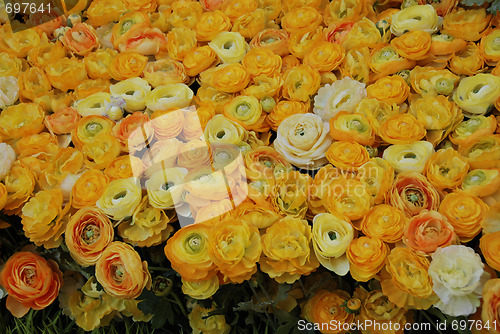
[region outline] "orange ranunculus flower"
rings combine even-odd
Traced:
[[[45,69],[46,74],[52,86],[66,93],[69,90],[73,90],[82,82],[87,78],[87,74],[84,63],[75,58],[66,58],[61,58],[52,63],[48,64]]]
[[[383,293],[389,298],[389,301],[400,307],[405,307],[419,309],[427,309],[439,300],[433,291],[432,280],[428,273],[429,261],[423,256],[417,254],[408,248],[397,247],[392,249],[387,258],[386,267],[381,273],[382,277],[381,285]]]
[[[424,31],[412,31],[404,34],[391,40],[391,45],[393,46],[400,56],[412,60],[420,60],[425,58],[431,46],[431,37],[429,33]]]
[[[496,329],[495,327],[485,333],[491,334],[498,333],[498,329],[497,325],[500,321],[500,278],[494,278],[487,281],[483,288],[482,293],[482,298],[481,319],[484,324],[495,324]]]
[[[97,260],[101,257],[102,253],[113,240],[114,236],[114,231],[112,223],[102,210],[93,206],[80,209],[76,213],[72,215],[65,229],[65,242],[72,257],[80,266],[87,267],[96,264]]]
[[[143,73],[144,77],[148,82],[151,86],[156,87],[167,84],[185,83],[185,84],[189,83],[190,79],[187,73],[185,66],[180,62],[170,59],[161,59],[154,62],[149,62],[146,67]]]
[[[209,246],[208,251],[210,258],[215,264],[220,272],[224,275],[225,279],[235,283],[241,283],[245,280],[248,280],[257,270],[257,263],[260,259],[262,248],[260,235],[258,229],[254,226],[239,219],[230,218],[219,222],[216,225],[211,227],[208,233]]]
[[[45,113],[39,104],[33,103],[21,103],[19,104],[10,106],[3,110],[0,115],[0,137],[8,139],[17,139],[34,134],[40,133],[44,128],[44,124],[43,124]]]
[[[136,11],[153,12],[156,10],[157,6],[157,1],[155,0],[123,0],[124,4],[127,10]]]
[[[331,163],[336,167],[342,169],[353,170],[357,170],[360,166],[369,161],[370,158],[367,150],[360,144],[354,141],[334,141],[326,152],[326,157],[330,163]]]
[[[60,135],[64,134],[71,133],[76,126],[81,117],[76,111],[75,108],[67,107],[50,115],[45,117],[45,125],[49,131],[55,134]]]
[[[238,63],[228,64],[220,65],[214,68],[201,73],[200,78],[203,83],[207,82],[210,85],[217,90],[228,93],[235,93],[245,88],[250,81],[250,74],[245,68],[245,67]]]
[[[381,35],[382,33],[382,29],[377,28],[376,23],[365,17],[360,20],[354,23],[350,29],[346,31],[345,35],[341,35],[341,45],[347,50],[363,47],[367,47],[372,48],[379,43],[388,39]]]
[[[114,160],[105,168],[104,173],[111,181],[118,179],[124,179],[132,177],[140,178],[142,175],[144,170],[144,166],[143,161],[139,158],[135,156],[131,155],[122,155]]]
[[[380,204],[375,206],[365,215],[361,224],[361,229],[365,235],[373,238],[377,238],[387,243],[395,243],[401,240],[403,236],[405,228],[408,222],[408,218],[405,216],[404,212],[397,208],[386,204]]]
[[[244,158],[247,176],[251,180],[259,180],[263,178],[268,179],[279,176],[275,174],[285,170],[291,170],[291,164],[278,152],[273,147],[267,146],[261,146],[252,150],[245,154]]]
[[[327,195],[323,199],[323,204],[328,211],[332,213],[341,213],[352,221],[360,219],[369,211],[373,202],[373,197],[362,182],[353,178],[343,178],[343,177],[330,182],[327,187]]]
[[[231,22],[228,16],[219,10],[204,12],[196,23],[196,36],[198,41],[205,42],[211,41],[214,38],[221,32],[231,30]]]
[[[115,124],[113,121],[106,117],[98,115],[92,115],[90,116],[86,116],[80,119],[75,127],[72,132],[72,141],[76,148],[81,149],[85,144],[89,144],[95,141],[97,137],[108,134],[111,134],[113,127]]]
[[[177,27],[179,28],[174,28],[168,32],[167,37],[167,47],[168,55],[173,59],[178,61],[182,61],[186,55],[197,47],[196,32],[188,28],[182,27]]]
[[[133,26],[137,26],[144,27],[149,26],[150,20],[146,12],[139,11],[130,11],[120,16],[118,23],[113,25],[111,29],[110,37],[108,37],[109,41],[115,49],[118,49],[118,43],[121,39]]]
[[[411,85],[415,92],[423,96],[450,95],[460,78],[446,69],[442,70],[437,70],[431,67],[423,67],[417,66],[410,71],[410,79]]]
[[[204,166],[209,166],[211,162],[211,156],[210,151],[205,141],[198,139],[188,141],[187,143],[181,143],[179,147],[179,151],[177,155],[177,166],[185,168],[189,170],[197,167]]]
[[[467,142],[475,140],[481,137],[495,133],[495,131],[497,128],[497,121],[493,114],[487,117],[480,115],[463,121],[456,127],[450,135],[449,138],[451,142],[457,145],[462,146]]]
[[[15,161],[9,173],[5,178],[4,182],[8,195],[7,202],[2,210],[8,214],[19,214],[24,203],[32,196],[35,186],[35,177],[31,170],[20,161]]]
[[[96,0],[91,2],[84,15],[88,18],[86,23],[94,27],[98,27],[103,26],[113,21],[118,22],[121,15],[127,11],[124,1],[118,0]]]
[[[282,58],[282,66],[281,73],[283,74],[288,70],[295,67],[299,66],[301,63],[299,59],[293,55],[290,54]]]
[[[37,98],[47,94],[52,90],[52,86],[48,78],[45,74],[43,70],[37,67],[30,67],[27,71],[23,72],[19,77],[18,82],[19,87],[20,99],[23,102],[33,101]]]
[[[141,262],[139,254],[135,251],[133,247],[123,242],[116,241],[108,245],[102,253],[100,258],[97,260],[95,270],[97,279],[103,287],[105,292],[114,297],[122,299],[135,299],[141,294],[144,288],[150,289],[151,285],[151,276],[148,270],[148,265],[146,261]]]
[[[191,77],[195,76],[206,70],[216,62],[217,56],[214,50],[207,45],[203,45],[195,48],[187,53],[184,57],[182,61],[186,71],[187,75]]]
[[[115,44],[120,52],[131,51],[147,56],[158,55],[158,54],[166,51],[166,46],[167,40],[165,34],[159,29],[146,26],[139,24],[135,24],[124,34],[119,39],[114,41]]]
[[[73,187],[71,192],[72,200],[72,207],[79,209],[94,206],[98,199],[100,198],[109,182],[108,178],[100,171],[95,169],[90,169],[82,174],[75,183]]]
[[[480,233],[482,227],[481,223],[483,219],[488,211],[488,207],[479,197],[471,195],[461,191],[457,191],[446,195],[440,205],[439,210],[440,213],[447,217],[448,221],[454,228],[455,234],[459,237],[462,242],[467,242],[473,239],[476,235]]]
[[[468,141],[459,147],[458,152],[463,156],[468,159],[471,168],[476,169],[483,169],[500,168],[500,134],[492,134],[490,135],[486,135],[473,140]]]
[[[500,169],[473,169],[467,174],[462,183],[461,189],[470,194],[476,196],[481,197],[485,197],[491,195],[497,191],[500,187]]]
[[[370,50],[366,47],[362,47],[364,48],[359,48],[350,50],[346,53],[343,64],[342,64],[340,69],[343,77],[350,77],[362,83],[367,84],[370,80],[370,69],[369,65],[370,61]]]
[[[447,147],[449,148],[439,150],[431,155],[429,159],[427,160],[425,168],[425,174],[430,183],[434,185],[439,190],[456,188],[461,184],[467,173],[469,168],[469,165],[466,159],[459,155],[452,147]]]
[[[154,134],[154,131],[147,114],[140,112],[135,112],[128,115],[113,127],[113,134],[119,141],[124,151],[139,151],[146,147],[147,143],[151,141]]]
[[[488,233],[483,235],[480,240],[480,248],[483,255],[485,259],[487,264],[496,271],[500,271],[500,261],[498,257],[498,254],[500,250],[500,231],[496,231],[498,232]]]
[[[3,266],[0,276],[0,285],[4,287],[8,294],[7,298],[6,307],[15,317],[20,318],[24,316],[30,309],[39,310],[43,309],[53,303],[57,297],[63,280],[62,274],[56,262],[52,260],[47,260],[40,256],[34,253],[26,251],[16,253],[9,258]]]
[[[70,206],[68,205],[63,210],[63,195],[61,189],[57,188],[38,192],[23,206],[21,215],[23,227],[26,237],[28,238],[38,246],[43,246],[47,249],[59,247],[62,242],[62,236],[67,222],[64,217]]]
[[[357,113],[351,113],[344,111],[339,111],[334,117],[329,120],[330,128],[330,134],[333,139],[340,141],[354,141],[362,145],[373,145],[375,142],[375,133],[371,124],[363,114]]]
[[[348,301],[350,298],[347,292],[340,290],[331,291],[323,289],[316,292],[314,296],[302,305],[302,317],[308,321],[318,325],[322,334],[342,334],[348,332],[348,329],[343,329],[343,324],[346,328],[350,328],[350,324],[354,322],[354,313],[349,312],[346,306]],[[334,326],[331,324],[339,324],[339,326]]]
[[[219,8],[221,10],[229,17],[232,22],[241,16],[246,13],[251,12],[257,9],[257,2],[254,0],[244,0],[240,1],[236,0],[227,0],[223,1]]]
[[[293,9],[285,14],[281,21],[282,28],[289,33],[295,33],[306,32],[310,31],[314,29],[320,25],[322,21],[322,16],[315,8],[308,6],[301,6]]]
[[[365,236],[362,236],[352,241],[346,251],[346,255],[349,261],[349,270],[353,278],[357,281],[367,282],[372,278],[381,270],[385,263],[386,258],[389,252],[389,246],[379,239]]]
[[[243,58],[241,62],[245,68],[252,77],[256,77],[260,75],[265,75],[271,77],[278,75],[280,73],[282,65],[282,61],[281,57],[275,54],[271,50],[264,48],[255,48],[247,52]]]
[[[467,41],[478,41],[484,34],[485,30],[489,25],[491,18],[491,14],[488,15],[485,8],[473,9],[465,9],[460,7],[445,16],[443,22],[443,30],[454,37],[454,38],[463,39]]]
[[[272,110],[267,119],[272,129],[276,131],[283,120],[292,115],[300,113],[306,114],[310,109],[310,104],[305,102],[282,100],[280,100]]]
[[[321,72],[329,72],[337,69],[343,61],[345,56],[345,53],[342,47],[338,44],[325,41],[317,44],[307,52],[304,58],[304,64],[316,69]]]
[[[319,263],[314,253],[311,241],[312,235],[311,228],[305,220],[288,216],[276,222],[266,229],[265,234],[261,237],[263,254],[260,263],[260,269],[274,279],[279,283],[287,283],[291,284],[297,280],[303,275],[308,275],[319,267]]]
[[[203,12],[203,8],[202,4],[197,1],[172,1],[170,5],[172,12],[168,17],[168,21],[174,28],[179,27],[183,27],[194,30],[196,23],[199,19]]]
[[[48,64],[66,56],[66,50],[63,44],[59,40],[55,43],[51,43],[53,42],[38,45],[38,46],[30,50],[27,58],[29,63],[34,66],[44,69]]]
[[[403,241],[411,250],[424,255],[430,255],[435,252],[438,247],[446,247],[457,242],[453,227],[448,221],[445,216],[436,211],[423,210],[417,215],[412,217],[406,227],[403,238]]]
[[[437,63],[445,63],[454,56],[455,53],[460,51],[467,45],[467,41],[463,39],[455,38],[453,36],[443,33],[445,34],[435,34],[431,36],[432,41],[430,49],[428,55],[429,59],[433,60]],[[427,60],[423,60],[424,62]]]
[[[263,48],[268,49],[272,51],[277,55],[283,57],[289,54],[288,45],[288,35],[285,30],[277,29],[265,29],[255,35],[252,39],[249,44],[251,48]]]
[[[80,170],[83,164],[83,157],[82,152],[72,147],[64,147],[66,148],[61,148],[48,164],[39,177],[39,184],[44,189],[51,189],[59,186],[64,179],[70,174],[76,175]]]
[[[136,52],[130,51],[120,53],[114,58],[109,66],[109,72],[112,78],[118,81],[127,79],[129,78],[141,76],[148,62],[148,58]]]
[[[269,19],[266,15],[266,10],[259,8],[257,10],[250,12],[245,13],[234,21],[233,24],[232,31],[240,33],[244,37],[249,39],[253,38],[256,34],[265,29]]]
[[[323,27],[320,26],[311,31],[303,32],[297,32],[291,34],[288,40],[288,47],[291,54],[299,59],[303,59],[308,51],[312,49],[316,45],[323,41]]]
[[[366,88],[368,98],[375,98],[381,101],[392,103],[400,104],[404,102],[409,96],[410,88],[403,78],[397,74],[392,76],[384,77],[379,79],[374,83],[370,85]]]
[[[288,69],[283,76],[284,81],[282,95],[287,99],[305,102],[309,101],[310,97],[317,92],[320,86],[320,75],[318,70],[306,65],[299,65],[299,66]]]
[[[175,110],[163,112],[164,111],[156,112],[152,115],[152,119],[151,123],[155,133],[155,137],[159,140],[169,139],[177,137],[181,133],[184,126],[184,111],[181,109],[177,109]]]
[[[360,0],[336,0],[329,2],[325,10],[324,19],[325,24],[329,26],[338,22],[351,21],[355,22],[360,20],[361,18],[366,17],[370,19],[374,19],[375,14],[372,3],[370,1]]]
[[[41,44],[48,43],[47,35],[42,32],[42,30],[34,29],[27,29],[16,32],[13,32],[10,24],[5,24],[0,27],[0,52],[6,52],[16,57],[21,58],[25,58],[28,54],[31,49]]]
[[[81,56],[85,56],[91,52],[99,47],[99,40],[96,32],[93,27],[85,23],[76,23],[71,29],[67,30],[65,34],[62,39],[63,44],[68,48],[68,50],[74,54]]]
[[[437,210],[439,206],[442,194],[422,175],[416,172],[403,172],[398,174],[390,190],[388,200],[388,204],[392,205],[405,212],[406,215],[410,217],[417,215],[423,210]]]
[[[476,74],[482,70],[484,66],[484,60],[483,56],[480,51],[479,47],[473,42],[469,42],[465,47],[454,55],[449,61],[449,69],[454,73],[458,75],[466,75],[471,76]]]
[[[110,91],[111,82],[107,79],[87,79],[80,84],[76,87],[74,92],[75,94],[76,100],[84,99],[94,94],[100,93],[102,92],[109,93]]]
[[[264,229],[270,226],[280,219],[279,214],[275,211],[273,207],[268,204],[268,202],[263,202],[263,205],[254,203],[249,200],[243,202],[237,207],[234,215],[243,221],[260,229]]]
[[[379,136],[386,142],[392,144],[409,144],[421,140],[425,136],[426,132],[424,124],[422,121],[417,119],[411,114],[404,113],[402,114],[395,114],[388,118],[379,128]]]
[[[215,275],[216,266],[210,258],[208,249],[210,246],[209,233],[210,227],[202,223],[184,226],[179,230],[168,240],[164,250],[166,256],[171,263],[173,269],[179,273],[184,280],[191,281],[199,281],[208,279]]]
[[[118,54],[118,52],[112,49],[98,49],[98,50],[89,54],[83,59],[88,75],[91,79],[111,79],[109,68],[112,63],[114,59]]]

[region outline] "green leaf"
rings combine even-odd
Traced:
[[[467,6],[480,6],[487,2],[490,2],[487,0],[462,0],[461,3]]]
[[[495,15],[496,13],[500,12],[500,0],[495,0],[490,6],[488,9],[489,12]]]
[[[278,327],[278,328],[275,333],[276,334],[288,334],[292,332],[292,328],[297,325],[296,323],[292,322],[287,322],[289,323],[285,323]]]

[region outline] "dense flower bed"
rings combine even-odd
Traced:
[[[500,53],[500,16],[486,6],[467,7],[454,1],[430,2],[421,1],[309,0],[96,0],[53,9],[50,13],[15,13],[9,3],[0,7],[0,258],[0,297],[13,317],[22,318],[30,311],[56,306],[86,332],[127,318],[172,332],[215,333],[293,332],[305,327],[325,333],[346,333],[362,322],[380,325],[357,329],[363,333],[402,333],[408,324],[419,322],[422,310],[458,329],[459,320],[475,320],[467,329],[500,334],[500,259]]]

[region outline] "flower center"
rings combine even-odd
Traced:
[[[92,244],[98,240],[100,236],[100,230],[98,226],[91,224],[92,225],[87,225],[83,230],[81,234],[81,237],[83,241],[87,244]]]
[[[415,189],[410,189],[406,191],[406,197],[408,201],[409,201],[416,206],[420,207],[424,206],[423,205],[424,200],[422,194],[419,190]]]
[[[116,264],[118,265],[113,265],[112,268],[111,268],[114,280],[118,282],[122,282],[124,278],[125,271],[122,264]]]
[[[34,267],[30,266],[27,267],[22,270],[22,275],[24,283],[28,285],[32,285],[34,281],[34,277],[36,276],[36,271]]]

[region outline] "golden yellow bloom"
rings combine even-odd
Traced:
[[[421,139],[425,136],[426,132],[424,123],[410,114],[395,114],[387,119],[379,128],[379,136],[386,142],[392,144],[408,144]]]
[[[250,48],[265,48],[270,50],[281,57],[285,56],[289,53],[287,39],[288,41],[288,35],[285,30],[271,29],[264,29],[253,37],[250,43]]]
[[[148,269],[148,265],[146,261],[141,262],[139,254],[135,251],[133,247],[123,242],[115,241],[108,246],[102,253],[96,264],[96,278],[103,287],[104,291],[114,297],[122,299],[135,299],[141,294],[144,288],[150,289],[151,285],[151,277]]]
[[[375,142],[375,133],[372,126],[366,117],[362,114],[355,113],[353,114],[343,111],[341,111],[329,120],[330,128],[330,134],[333,139],[341,141],[354,141],[362,145],[373,145]]]
[[[225,105],[223,114],[229,119],[234,121],[243,126],[247,130],[252,130],[262,132],[263,121],[265,120],[265,114],[262,113],[262,108],[259,100],[253,96],[249,96],[241,95],[236,97],[230,102]]]
[[[121,145],[119,141],[113,135],[108,134],[104,135],[95,137],[97,138],[91,144],[87,144],[82,147],[82,152],[86,158],[85,165],[89,168],[103,169],[107,166],[116,158],[117,158],[121,151]]]
[[[343,62],[345,54],[343,48],[339,44],[327,42],[326,41],[317,44],[307,52],[304,58],[304,64],[316,69],[321,72],[329,72],[335,70]]]
[[[448,70],[436,70],[431,67],[423,67],[417,66],[410,71],[410,80],[412,88],[419,94],[423,96],[450,95],[459,79],[459,77]]]
[[[424,31],[416,30],[418,31],[414,31],[408,32],[402,35],[391,40],[391,45],[393,46],[400,56],[413,60],[419,60],[424,59],[427,55],[431,46],[431,37],[429,33]]]
[[[370,19],[374,18],[375,14],[373,8],[373,7],[369,1],[359,0],[334,0],[328,4],[325,10],[324,19],[325,25],[331,25],[338,22],[342,22],[351,21],[355,22],[360,20],[361,18],[366,17]]]
[[[354,279],[358,281],[366,282],[375,276],[381,270],[385,263],[385,260],[389,252],[389,246],[379,239],[364,236],[353,240],[350,244],[346,252],[346,255],[349,261],[349,270]]]
[[[94,94],[102,92],[108,92],[111,85],[110,81],[106,79],[86,79],[75,89],[74,93],[77,100],[84,99]]]
[[[500,187],[500,169],[474,169],[469,172],[464,179],[461,186],[461,189],[470,194],[474,196],[484,197],[492,194],[496,192]]]
[[[75,128],[72,132],[72,141],[77,149],[81,149],[85,144],[89,144],[95,141],[98,137],[111,134],[113,127],[116,124],[111,120],[103,116],[97,116],[87,116],[80,119],[77,124]]]
[[[449,137],[452,142],[457,145],[464,145],[465,143],[487,135],[495,133],[496,128],[497,124],[495,117],[491,115],[487,117],[480,115],[463,121],[456,127]]]
[[[265,206],[260,204],[256,204],[250,201],[245,201],[236,208],[236,216],[240,219],[248,224],[251,224],[259,229],[263,229],[267,228],[273,224],[280,219],[280,216],[272,206],[267,203],[269,202],[262,202],[268,204]]]
[[[445,16],[443,22],[443,30],[454,37],[468,41],[478,41],[483,35],[483,33],[488,26],[491,19],[491,14],[487,14],[486,9],[482,8],[476,9],[469,9],[467,10],[461,7],[458,7],[454,10]]]
[[[260,269],[278,282],[292,284],[303,275],[308,275],[318,267],[319,263],[312,249],[311,240],[312,236],[311,229],[306,220],[290,217],[285,217],[267,228],[265,234],[261,237],[262,243],[262,256],[260,262]]]
[[[309,50],[310,50],[323,41],[323,27],[319,26],[313,30],[304,32],[296,32],[289,35],[288,42],[288,48],[291,54],[299,59],[303,59]]]
[[[281,76],[270,77],[265,75],[260,75],[253,78],[251,86],[250,85],[241,92],[241,94],[253,96],[261,100],[261,104],[264,110],[268,112],[273,108],[276,102],[275,99],[280,90],[282,85],[282,81]],[[263,132],[260,129],[259,132]]]
[[[374,203],[377,204],[385,201],[388,189],[389,189],[394,178],[394,170],[389,162],[379,157],[375,157],[358,168],[356,176],[357,179],[362,182],[365,188],[371,195]]]
[[[186,226],[177,231],[172,237],[168,239],[167,243],[164,250],[166,256],[171,263],[173,269],[179,273],[184,281],[198,281],[207,279],[215,275],[215,265],[210,258],[208,254],[209,243],[208,236],[210,227],[201,223]]]
[[[148,61],[147,57],[140,54],[136,52],[130,51],[126,51],[118,54],[112,61],[109,66],[109,72],[112,78],[119,81],[134,77],[137,77],[141,75],[146,66]]]
[[[466,159],[459,155],[452,147],[447,147],[449,148],[439,150],[431,156],[427,162],[425,169],[425,174],[427,178],[436,188],[441,190],[446,189],[452,189],[458,187],[463,181],[469,169],[469,164]]]
[[[376,79],[385,76],[389,75],[394,74],[400,71],[410,69],[414,67],[415,61],[401,57],[393,46],[389,44],[381,44],[374,48],[371,53],[371,58],[369,64],[370,68],[375,72],[375,76],[371,80]],[[408,9],[412,7],[406,8]]]
[[[408,218],[405,216],[404,212],[395,207],[385,204],[380,204],[373,207],[364,217],[361,226],[363,233],[372,238],[377,238],[387,243],[395,243],[401,240],[403,236],[405,228],[408,222]]]
[[[66,56],[66,51],[63,44],[59,40],[55,43],[51,43],[53,42],[38,45],[29,51],[27,59],[30,64],[39,68],[43,69],[50,63],[58,59],[60,59]]]
[[[56,188],[49,190],[42,190],[38,192],[23,206],[21,218],[22,218],[23,229],[27,238],[38,246],[43,246],[47,249],[59,247],[62,242],[62,235],[65,229],[67,221],[64,216],[69,209],[69,205],[64,209],[62,208],[63,202],[63,195],[61,189]]]
[[[291,171],[282,175],[276,180],[276,183],[272,189],[271,200],[274,208],[283,216],[290,216],[302,219],[304,218],[308,207],[307,202],[307,197],[312,180],[310,176],[306,174],[303,174],[297,171]]]
[[[101,171],[94,169],[90,169],[82,174],[75,183],[73,187],[71,192],[72,202],[72,207],[79,209],[94,206],[96,202],[101,196],[108,183],[108,179]]]
[[[83,60],[86,69],[89,77],[93,79],[111,79],[111,76],[109,72],[109,68],[114,59],[118,54],[116,50],[105,48],[107,49],[100,49],[87,55]]]
[[[10,54],[6,52],[0,52],[0,76],[4,77],[7,76],[12,76],[17,77],[20,72],[21,72],[22,66],[21,60],[13,55]]]
[[[217,90],[228,93],[235,93],[245,88],[250,81],[250,75],[246,69],[239,63],[232,64],[221,65],[205,71],[200,74],[200,79],[203,83],[207,83]]]
[[[481,71],[484,66],[484,59],[482,55],[478,46],[474,42],[469,42],[466,47],[461,50],[454,55],[449,61],[449,67],[452,72],[458,75],[467,75],[471,76]]]
[[[402,77],[398,75],[392,75],[394,76],[380,78],[373,84],[368,86],[366,90],[368,98],[373,98],[390,103],[401,104],[407,99],[409,95],[410,89],[408,85]]]
[[[430,142],[424,141],[418,141],[410,144],[395,144],[388,147],[384,150],[383,157],[394,169],[398,173],[409,171],[421,173],[423,172],[427,161],[434,152],[434,147]]]
[[[71,89],[75,89],[80,83],[87,79],[87,75],[84,63],[80,61],[75,58],[61,58],[52,63],[48,64],[45,70],[47,76],[52,86],[56,88],[65,92]]]
[[[439,300],[433,291],[431,278],[428,273],[429,262],[425,257],[418,255],[407,248],[393,248],[387,258],[386,267],[386,272],[382,271],[382,279],[381,283],[383,292],[389,299],[393,303],[399,307],[411,307],[417,309],[426,309]]]
[[[166,84],[184,83],[188,83],[190,79],[183,64],[180,62],[170,59],[161,59],[154,62],[149,62],[146,66],[143,73],[144,77],[151,86],[155,87]]]
[[[170,5],[172,12],[168,17],[168,22],[174,27],[184,27],[189,29],[193,29],[203,12],[203,8],[200,2],[194,1],[173,1]]]
[[[0,137],[12,139],[17,139],[41,132],[44,127],[44,119],[45,113],[39,104],[33,103],[21,103],[19,104],[10,106],[3,110],[0,115]]]
[[[273,108],[267,119],[272,129],[276,132],[282,121],[290,116],[299,113],[304,114],[308,112],[310,108],[309,104],[302,102],[296,101],[280,100]]]
[[[382,124],[393,115],[398,114],[399,112],[399,107],[395,104],[389,104],[388,102],[382,101],[372,98],[365,98],[360,101],[357,105],[355,112],[366,116],[378,135],[381,124]]]
[[[213,315],[209,316],[209,312],[214,311],[214,307],[207,309],[197,304],[196,305],[193,310],[188,315],[189,323],[192,329],[192,334],[227,334],[231,331],[231,327],[228,323],[227,325],[224,315]]]
[[[41,44],[48,43],[47,35],[40,30],[36,29],[26,29],[15,32],[12,31],[11,25],[5,23],[0,29],[0,52],[6,52],[16,57],[21,58],[25,58],[28,54],[31,49]]]
[[[500,293],[499,289],[500,287],[500,279],[494,278],[487,281],[484,286],[482,291],[482,295],[483,299],[482,301],[481,318],[484,323],[497,323],[500,319],[499,311],[500,309],[499,299]],[[495,329],[494,329],[487,332],[488,334],[492,334],[497,330]]]
[[[225,31],[229,31],[231,28],[231,22],[228,16],[218,9],[214,11],[210,11],[204,12],[196,23],[196,36],[198,41],[210,41],[217,36],[220,32]]]
[[[479,115],[485,114],[494,104],[500,93],[500,77],[485,73],[482,73],[461,79],[459,84],[453,96],[454,102],[462,109],[470,114]]]
[[[371,193],[362,181],[351,178],[340,178],[331,181],[331,182],[327,187],[327,193],[322,202],[327,210],[332,213],[340,213],[344,215],[352,221],[362,218],[370,209],[374,199],[373,198]]]
[[[132,215],[134,211],[141,201],[142,198],[140,184],[139,186],[138,182],[134,177],[126,179],[118,179],[110,182],[105,189],[102,195],[97,201],[96,206],[103,210],[108,216],[114,220],[121,220]]]
[[[338,168],[343,169],[351,170],[355,170],[369,160],[369,155],[366,149],[360,144],[356,142],[352,141],[334,141],[325,154],[328,161]]]
[[[86,267],[95,264],[100,257],[105,248],[113,241],[114,235],[113,225],[107,216],[100,209],[93,207],[87,207],[79,210],[71,217],[65,229],[65,242],[72,257],[80,265]]]
[[[127,9],[124,2],[119,0],[99,0],[95,1],[92,1],[89,6],[85,12],[85,16],[89,19],[85,22],[95,27],[99,27],[107,24],[114,21],[119,21],[120,15],[124,13]]]
[[[184,143],[180,143],[179,151],[177,157],[177,165],[184,168],[188,169],[192,169],[201,166],[209,166],[211,162],[211,153],[205,141],[198,139],[194,139]]]
[[[318,70],[306,65],[301,65],[287,70],[283,76],[284,81],[282,95],[287,99],[305,102],[309,100],[311,95],[315,94],[318,90],[320,86],[320,76]]]
[[[289,33],[305,32],[310,31],[314,29],[320,25],[322,21],[322,17],[320,13],[314,8],[309,6],[304,6],[302,7],[298,7],[291,10],[284,15],[281,22],[283,28]]]
[[[37,67],[30,67],[27,71],[23,72],[19,77],[18,81],[19,87],[19,93],[21,101],[25,101],[29,100],[34,101],[38,97],[48,94],[51,89],[52,91],[52,86],[48,79],[43,70]]]
[[[5,177],[4,182],[8,195],[7,202],[4,207],[3,211],[9,214],[19,214],[23,205],[32,196],[35,186],[35,177],[29,168],[21,162],[14,162],[10,171]]]
[[[500,242],[499,235],[500,237],[500,232],[489,233],[485,234],[481,237],[479,246],[484,257],[488,265],[495,270],[500,270],[500,262],[497,255],[500,250]]]
[[[107,106],[111,101],[111,94],[107,92],[99,92],[91,95],[83,99],[77,101],[74,105],[74,107],[82,117],[88,116],[95,115],[107,116]]]
[[[429,33],[427,34],[432,34],[438,30],[441,24],[440,19],[432,5],[415,5],[402,9],[391,16],[391,31],[394,35],[399,36],[403,35],[406,31],[421,31]]]
[[[244,37],[240,33],[236,32],[231,32],[223,31],[210,41],[208,44],[215,52],[222,61],[224,63],[232,64],[240,62],[245,55],[249,50],[249,46]]]
[[[190,281],[182,280],[182,292],[186,295],[190,297],[198,300],[202,300],[207,299],[214,295],[217,291],[219,287],[219,277],[215,275],[210,278],[204,280],[191,282]]]
[[[183,64],[186,70],[187,75],[191,77],[195,76],[199,74],[207,69],[217,60],[217,56],[214,50],[207,45],[197,47],[188,52],[183,59]]]
[[[498,159],[500,159],[500,135],[496,134],[492,135],[489,135],[465,142],[466,143],[459,147],[459,153],[468,159],[471,168],[482,168],[486,169],[491,168],[500,168],[500,164]]]
[[[252,38],[258,33],[266,28],[268,18],[266,15],[266,10],[259,8],[257,10],[250,12],[244,14],[237,18],[233,23],[232,31],[240,33],[243,37],[248,38]]]
[[[485,61],[489,64],[493,65],[499,61],[500,61],[500,28],[493,29],[493,30],[484,36],[482,38],[479,45],[481,53]]]
[[[2,210],[5,206],[7,202],[8,196],[7,190],[4,184],[2,183],[0,183],[0,210]]]
[[[154,12],[157,6],[157,1],[153,0],[124,0],[124,4],[127,10],[137,11]]]
[[[211,119],[209,120],[205,128],[204,132],[208,142],[213,143],[222,143],[238,145],[242,141],[247,138],[247,134],[245,130],[242,126],[235,122],[230,120],[222,115],[216,115]]]
[[[243,58],[241,62],[245,68],[252,77],[256,77],[260,75],[265,75],[271,77],[275,76],[280,73],[282,65],[282,61],[281,57],[275,54],[271,50],[264,48],[254,48],[249,51]]]

